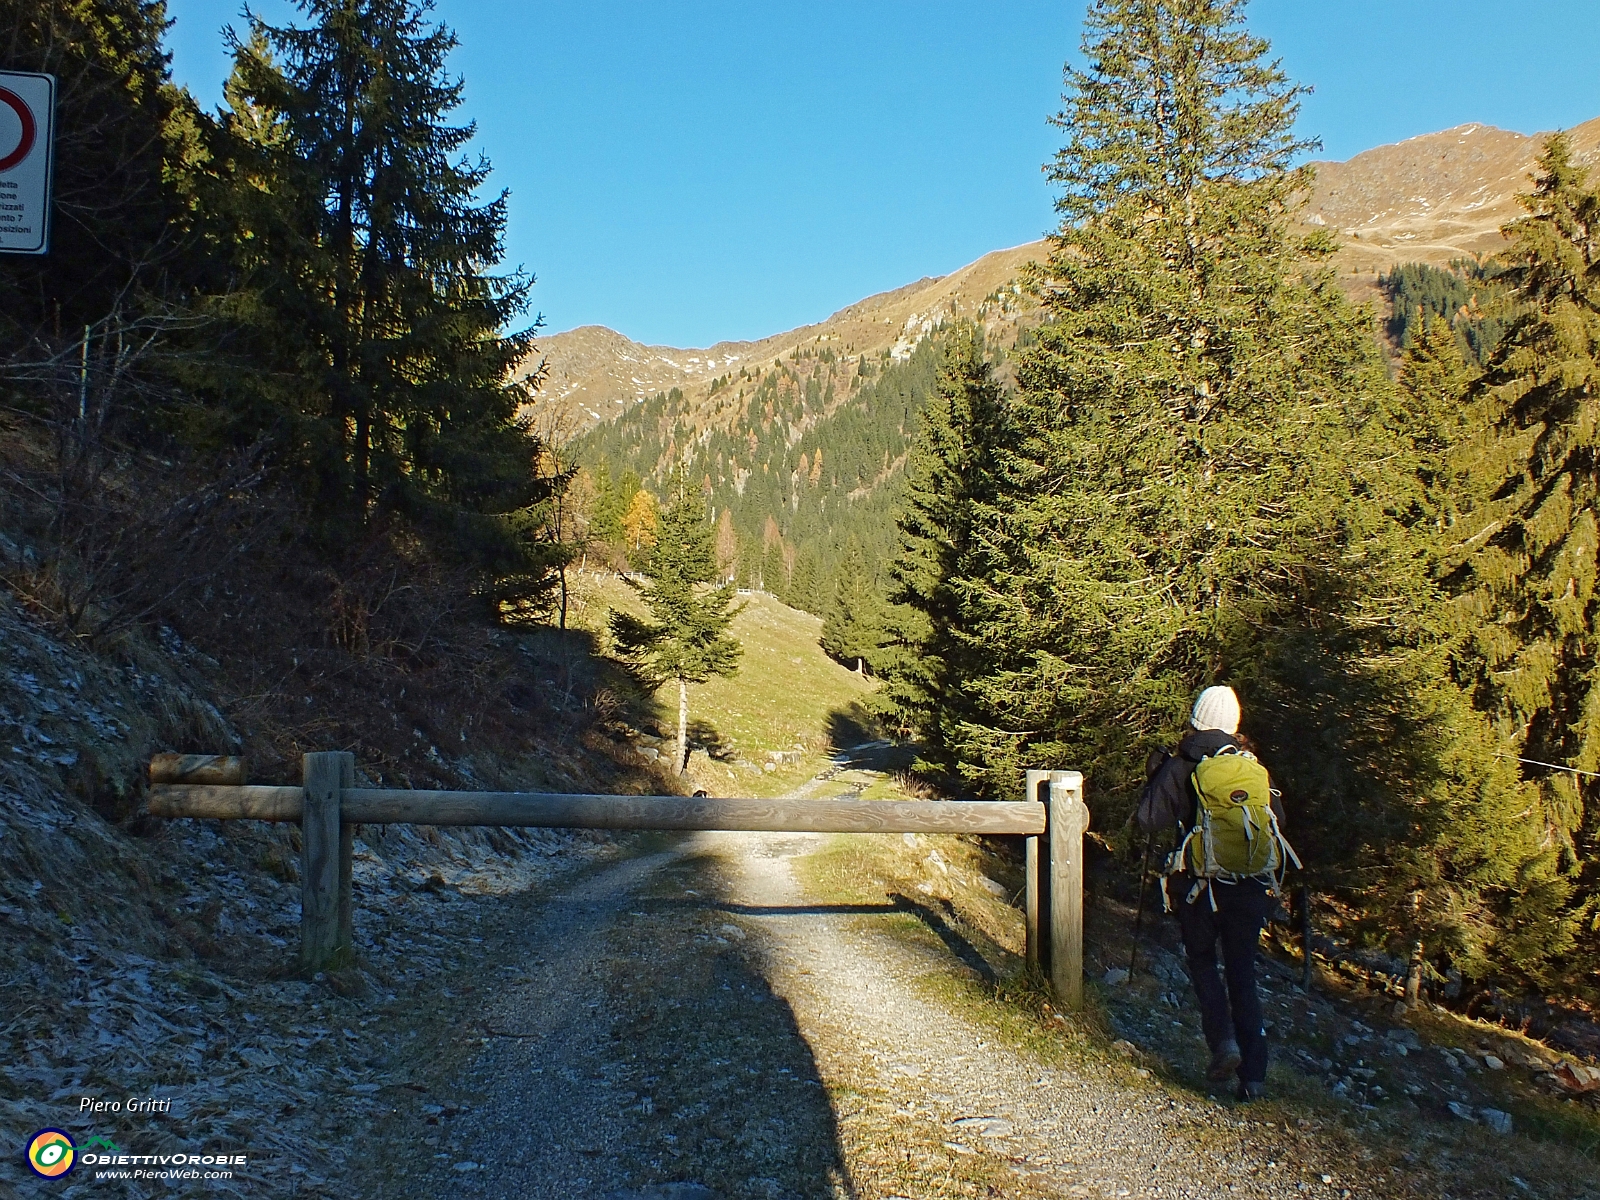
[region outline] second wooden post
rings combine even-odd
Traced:
[[[1089,822],[1089,813],[1083,798],[1084,789],[1082,773],[1074,771],[1051,771],[1049,778],[1049,807],[1047,831],[1049,862],[1049,978],[1059,1001],[1070,1010],[1080,1008],[1083,996],[1083,838]]]
[[[344,752],[309,753],[303,756],[303,780],[304,798],[301,822],[301,864],[302,936],[300,962],[303,969],[314,972],[337,964],[350,953],[350,859],[340,815],[342,790],[353,783],[353,756]]]
[[[1025,951],[1027,964],[1048,979],[1050,975],[1050,920],[1049,855],[1047,838],[1028,835],[1025,839],[1024,858],[1025,888]],[[1027,770],[1024,800],[1049,805],[1050,772],[1045,770]]]
[[[335,951],[340,966],[354,961],[353,900],[353,844],[355,825],[343,820],[341,799],[340,844],[338,875],[338,932]],[[340,752],[341,767],[340,774],[341,791],[355,787],[355,766],[353,752]]]

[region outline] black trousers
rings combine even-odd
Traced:
[[[1167,877],[1171,906],[1178,916],[1189,972],[1201,1013],[1204,1036],[1212,1052],[1230,1038],[1236,1041],[1243,1057],[1238,1073],[1242,1082],[1265,1082],[1267,1067],[1267,1044],[1263,1027],[1262,1009],[1256,983],[1255,964],[1260,934],[1273,906],[1265,884],[1251,880],[1231,884],[1213,883],[1210,887],[1216,901],[1215,911],[1204,889],[1191,904],[1186,899],[1195,881],[1185,873]],[[1217,955],[1221,948],[1221,973]]]

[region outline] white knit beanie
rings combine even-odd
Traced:
[[[1231,687],[1223,685],[1207,687],[1198,695],[1193,708],[1190,723],[1195,730],[1212,730],[1232,734],[1237,732],[1241,713],[1239,700]]]

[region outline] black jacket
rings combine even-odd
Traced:
[[[1238,747],[1233,735],[1214,730],[1190,731],[1180,742],[1175,752],[1169,755],[1145,786],[1137,812],[1138,823],[1148,832],[1176,828],[1188,830],[1194,822],[1195,797],[1190,781],[1193,771],[1202,758],[1212,755],[1227,747]],[[1274,796],[1273,809],[1281,827],[1284,819],[1280,803]]]

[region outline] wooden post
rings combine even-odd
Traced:
[[[1083,995],[1083,837],[1088,825],[1089,813],[1083,799],[1083,775],[1075,771],[1050,772],[1048,825],[1050,889],[1050,979],[1059,1001],[1068,1009],[1080,1009]]]
[[[1026,960],[1028,966],[1037,968],[1045,978],[1049,978],[1049,888],[1048,853],[1041,857],[1041,845],[1039,836],[1027,836],[1024,843]],[[1049,771],[1027,770],[1026,775],[1024,801],[1048,804]]]
[[[1043,970],[1041,962],[1039,888],[1038,884],[1039,864],[1039,840],[1037,836],[1029,836],[1024,839],[1025,908],[1025,959],[1027,967]]]
[[[301,858],[302,938],[300,958],[302,969],[314,972],[333,965],[339,949],[340,933],[341,831],[340,812],[344,756],[338,753],[311,753],[303,756],[304,799],[301,820],[302,848]]]
[[[353,841],[355,825],[341,819],[338,873],[338,937],[335,954],[342,963],[354,960],[353,908]],[[353,788],[355,784],[354,754],[349,752],[339,752],[341,791]]]

